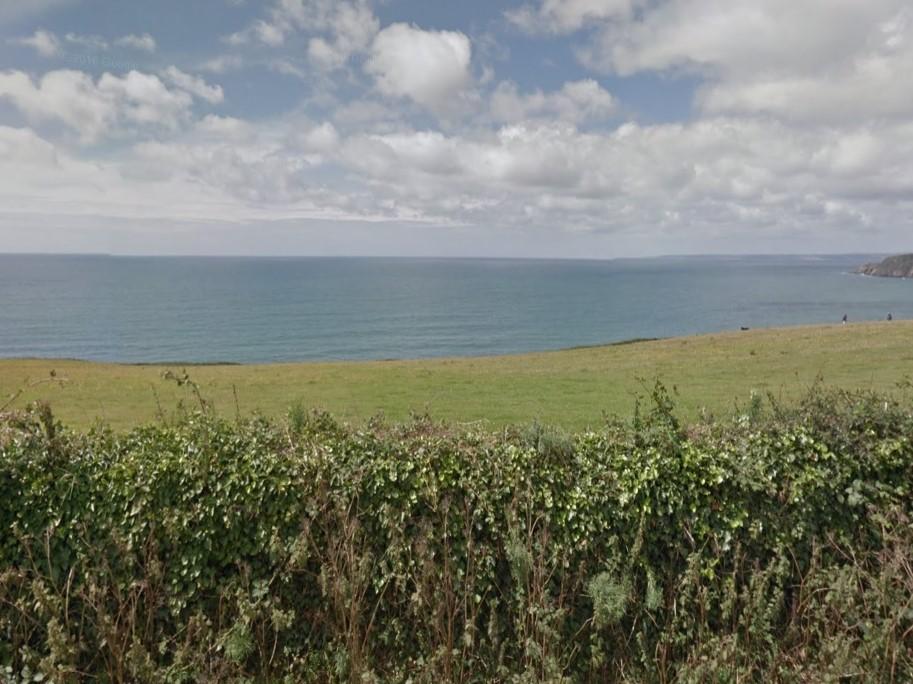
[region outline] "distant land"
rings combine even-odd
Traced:
[[[888,277],[909,278],[913,277],[913,254],[905,254],[887,257],[880,262],[874,263],[867,263],[857,269],[857,273],[873,276],[882,277]]]

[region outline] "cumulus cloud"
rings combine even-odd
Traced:
[[[156,52],[157,44],[154,38],[148,32],[141,35],[129,34],[121,37],[115,40],[115,44],[122,46],[150,53]]]
[[[134,71],[120,77],[105,72],[97,81],[84,72],[72,70],[57,70],[46,73],[37,83],[26,73],[19,71],[0,72],[0,97],[9,100],[32,122],[58,122],[73,130],[83,143],[92,143],[106,135],[116,133],[119,128],[144,127],[175,129],[187,118],[192,102],[191,96],[180,90],[170,91],[157,76]]]
[[[908,117],[913,111],[913,53],[902,58],[886,59],[875,57],[861,60],[837,72],[830,78],[818,78],[806,76],[761,77],[744,81],[728,81],[708,86],[699,92],[697,102],[703,110],[713,113],[726,113],[769,114],[784,119],[817,124],[835,124],[857,121],[864,118]]]
[[[858,28],[857,50],[841,54],[833,53],[828,61],[803,67],[770,67],[766,69],[745,69],[709,83],[698,94],[698,103],[706,112],[761,113],[806,123],[831,124],[874,118],[908,117],[913,114],[913,29],[913,10],[903,8],[895,13],[883,10],[880,20]]]
[[[913,124],[859,128],[852,131],[797,129],[775,121],[714,118],[691,123],[644,126],[627,123],[610,132],[583,133],[568,125],[534,122],[504,126],[494,135],[447,136],[432,130],[352,137],[343,144],[342,163],[371,179],[377,193],[382,188],[396,196],[408,197],[427,211],[442,210],[441,197],[463,198],[447,209],[451,220],[542,226],[571,226],[584,230],[617,231],[633,225],[645,235],[676,226],[681,230],[778,231],[794,228],[825,230],[827,225],[868,229],[893,213],[890,203],[912,205],[913,173],[908,161],[913,149]]]
[[[224,98],[223,89],[218,85],[209,85],[202,78],[185,73],[176,67],[172,65],[163,72],[163,76],[174,85],[183,90],[212,104],[216,104],[222,102]]]
[[[768,119],[715,117],[684,124],[642,125],[628,123],[611,130],[583,132],[570,123],[534,121],[505,125],[490,133],[482,128],[449,135],[435,130],[401,129],[387,133],[343,135],[330,123],[281,118],[265,128],[241,119],[209,115],[171,139],[139,142],[125,155],[106,160],[101,168],[83,167],[25,128],[0,136],[0,159],[33,159],[45,177],[77,184],[90,199],[80,206],[118,216],[125,198],[139,198],[132,212],[183,217],[196,215],[205,196],[210,217],[243,217],[270,220],[298,215],[370,220],[381,218],[552,231],[624,233],[634,227],[647,240],[678,233],[694,236],[789,235],[790,231],[873,230],[899,212],[913,210],[913,172],[908,161],[913,153],[913,124],[907,123],[839,129],[800,128]],[[82,186],[89,179],[110,181],[108,199]],[[0,192],[10,198],[19,185],[8,183]],[[164,203],[154,208],[151,198]]]
[[[322,30],[328,35],[312,37],[308,44],[308,55],[312,61],[326,68],[333,69],[343,66],[352,56],[366,51],[381,26],[366,2],[336,2],[330,11],[323,14],[318,20],[307,25]]]
[[[32,36],[20,38],[15,38],[10,40],[11,43],[18,44],[30,47],[35,50],[43,57],[52,57],[60,53],[60,41],[54,33],[45,30],[39,29]]]
[[[245,120],[234,117],[221,116],[213,114],[208,114],[195,124],[195,129],[205,138],[212,138],[230,140],[236,140],[250,138],[255,134],[256,128]]]
[[[490,107],[492,116],[496,121],[509,122],[538,117],[556,117],[561,120],[577,124],[582,122],[604,120],[613,115],[616,108],[615,99],[593,79],[587,79],[567,83],[558,91],[547,93],[537,90],[528,94],[520,94],[515,84],[508,82],[501,82],[491,96]]]
[[[771,115],[793,121],[811,123],[853,122],[865,118],[906,116],[913,112],[913,99],[906,95],[913,91],[913,11],[905,0],[875,0],[837,3],[821,0],[796,3],[789,0],[669,0],[644,5],[632,13],[619,5],[616,12],[597,13],[589,3],[543,1],[534,16],[555,16],[556,26],[579,27],[584,17],[600,29],[577,51],[585,66],[630,77],[641,72],[682,71],[694,73],[703,80],[696,102],[705,112]],[[558,16],[572,17],[574,21],[559,21]]]
[[[70,32],[65,35],[65,42],[79,46],[85,49],[101,51],[106,51],[109,47],[108,42],[102,37],[95,35],[83,35]]]
[[[384,28],[376,37],[371,48],[370,56],[365,66],[366,71],[374,77],[377,89],[387,96],[408,98],[434,112],[444,112],[453,107],[455,97],[463,93],[470,84],[471,42],[465,34],[452,31],[428,31],[407,24],[397,23]]]
[[[277,0],[267,11],[267,17],[258,19],[242,30],[229,35],[225,39],[229,44],[240,45],[257,42],[273,47],[283,45],[290,34],[297,32],[310,36],[307,46],[308,57],[317,65],[329,69],[341,68],[353,56],[365,52],[381,26],[374,15],[368,0]]]
[[[82,160],[43,138],[30,129],[0,126],[0,176],[5,180],[0,186],[0,222],[9,223],[11,215],[15,224],[20,226],[32,216],[41,217],[34,225],[46,231],[51,224],[69,228],[80,223],[83,216],[93,225],[107,218],[119,218],[118,230],[130,232],[138,219],[159,218],[168,221],[206,219],[210,221],[231,220],[231,212],[242,218],[247,215],[242,203],[223,190],[200,184],[191,187],[186,180],[165,174],[142,176],[137,162],[122,159]]]
[[[206,117],[194,133],[208,132],[192,141],[146,142],[95,161],[82,160],[27,128],[0,126],[0,224],[20,226],[25,222],[47,230],[50,225],[69,227],[110,222],[117,232],[132,233],[142,221],[155,220],[161,230],[182,221],[212,224],[299,219],[380,219],[392,214],[374,213],[374,204],[323,186],[307,173],[320,173],[297,153],[285,153],[279,139],[273,140],[251,128],[241,135],[248,122]],[[162,233],[153,231],[151,240],[162,239]]]
[[[226,43],[236,46],[243,45],[253,41],[257,41],[273,47],[276,47],[283,44],[285,40],[285,32],[284,27],[262,20],[257,20],[245,29],[241,31],[230,34],[224,38]]]
[[[292,211],[304,211],[307,215],[342,216],[347,202],[345,193],[337,193],[325,185],[320,174],[328,152],[337,144],[336,133],[331,124],[299,124],[292,130],[262,132],[238,120],[208,117],[196,127],[206,135],[181,140],[141,142],[134,147],[135,163],[144,176],[160,181],[181,182],[189,187],[200,185],[207,187],[214,193],[232,199],[235,205],[247,206],[246,212],[266,218],[283,216]]]
[[[649,6],[637,16],[606,23],[602,34],[584,55],[588,64],[627,75],[640,71],[679,68],[703,69],[712,74],[743,74],[763,71],[818,72],[866,50],[872,42],[878,43],[886,22],[896,21],[899,13],[906,12],[905,0],[873,0],[835,3],[828,0],[812,0],[797,3],[787,0],[667,0]]]
[[[307,152],[322,153],[328,153],[333,151],[338,147],[340,140],[338,132],[334,125],[328,121],[297,133],[295,137],[300,148]]]
[[[30,129],[26,128],[17,128],[6,126],[0,126],[0,158],[8,163],[27,164],[56,165],[57,161],[57,152],[52,144],[44,140]]]
[[[343,128],[365,132],[377,132],[394,130],[403,126],[406,118],[401,110],[391,103],[378,101],[374,99],[355,99],[341,104],[333,112],[333,120]]]
[[[73,45],[85,50],[98,51],[107,51],[110,47],[109,41],[99,35],[88,35],[71,32],[66,33],[62,41],[52,32],[40,29],[29,37],[13,39],[10,42],[31,47],[44,57],[52,57],[62,53],[62,43]],[[115,45],[140,50],[151,53],[155,51],[157,46],[153,37],[147,33],[140,35],[131,34],[120,37],[113,41]]]
[[[565,33],[575,31],[592,21],[630,16],[634,8],[643,3],[638,0],[542,0],[538,5],[527,4],[505,12],[506,18],[513,24],[525,31],[533,33],[538,32]]]
[[[913,13],[903,0],[845,0],[534,0],[509,14],[512,23],[546,41],[579,30],[573,46],[585,67],[625,77],[610,92],[585,71],[558,66],[548,74],[549,88],[527,84],[531,72],[512,72],[509,51],[490,63],[499,71],[474,79],[483,38],[402,23],[381,28],[367,0],[274,0],[231,42],[294,46],[285,51],[212,55],[187,72],[172,66],[156,74],[94,75],[65,69],[35,76],[21,71],[0,72],[0,96],[29,128],[0,127],[0,219],[12,209],[94,215],[265,221],[299,217],[410,221],[524,231],[634,235],[665,247],[678,234],[702,248],[739,235],[763,245],[764,236],[820,236],[855,235],[860,246],[880,230],[909,234],[913,202]],[[240,69],[252,65],[301,77],[306,99],[285,113],[274,111],[263,121],[213,114],[195,118],[194,98],[216,105],[225,99],[221,87],[197,75]],[[624,102],[624,92],[641,92],[682,72],[696,85],[689,119],[678,123],[644,124],[623,119],[637,102]],[[51,57],[73,41],[42,31],[16,41]],[[79,144],[107,141],[104,156]],[[345,82],[337,91],[321,84]]]

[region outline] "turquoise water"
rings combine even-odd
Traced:
[[[913,281],[860,277],[849,272],[872,257],[687,257],[610,261],[354,258],[227,258],[0,255],[0,357],[63,357],[116,361],[200,361],[255,362],[337,359],[377,359],[508,353],[754,327],[838,322],[845,312],[851,320],[882,320],[890,310],[896,318],[913,318]]]

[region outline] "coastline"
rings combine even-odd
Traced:
[[[84,358],[69,356],[0,356],[0,364],[7,362],[69,362],[86,364],[143,368],[206,367],[249,367],[347,365],[438,362],[505,359],[632,346],[661,342],[689,341],[729,336],[743,337],[751,333],[770,333],[841,329],[863,326],[896,323],[913,325],[913,319],[898,319],[891,321],[877,319],[852,321],[842,324],[839,320],[832,323],[814,323],[780,326],[759,326],[659,337],[636,337],[614,341],[525,351],[488,354],[438,355],[403,357],[300,359],[286,359],[273,361],[255,362],[220,360],[167,360],[127,361]]]

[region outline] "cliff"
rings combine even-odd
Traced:
[[[855,272],[867,275],[882,277],[890,277],[913,278],[913,254],[905,254],[888,257],[881,262],[864,264]]]

